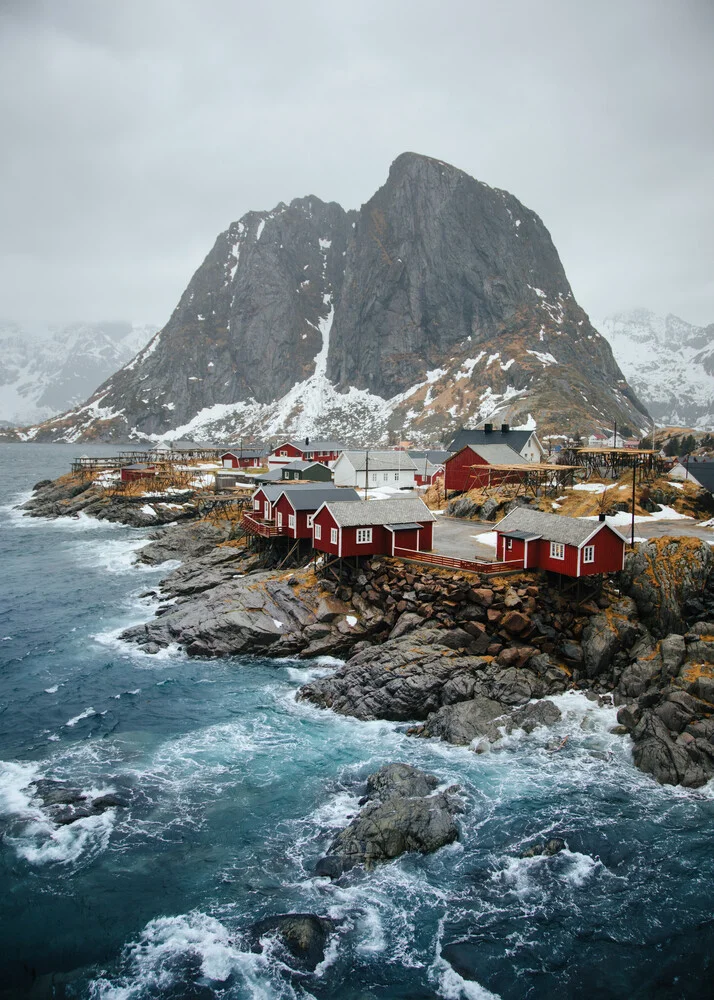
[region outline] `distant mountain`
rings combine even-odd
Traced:
[[[599,328],[610,343],[617,361],[631,386],[659,424],[685,426],[707,430],[714,429],[714,324],[704,327],[697,327],[673,315],[662,316],[642,309],[612,315],[599,324]]]
[[[0,322],[0,422],[27,424],[48,418],[82,402],[108,377],[135,355],[157,331],[157,327],[126,322],[76,323],[60,328],[39,331],[24,329],[17,324]]]
[[[29,432],[35,440],[156,438],[189,437],[218,440],[306,433],[375,442],[404,437],[430,441],[447,440],[458,427],[488,418],[516,424],[536,420],[541,431],[584,431],[603,420],[639,428],[647,425],[643,408],[626,383],[608,345],[576,302],[549,234],[540,219],[509,193],[489,187],[442,161],[406,152],[393,163],[386,182],[358,212],[309,196],[265,212],[249,212],[222,234],[189,283],[166,326],[137,357],[105,382],[87,403]]]

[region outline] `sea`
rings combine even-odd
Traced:
[[[295,701],[300,684],[335,669],[335,660],[195,659],[174,648],[152,656],[120,641],[121,630],[154,615],[156,586],[170,567],[145,568],[133,562],[149,531],[80,518],[32,520],[17,509],[37,481],[66,473],[78,446],[0,445],[0,998],[51,996],[105,1000],[308,1000],[467,1000],[685,998],[714,996],[714,799],[710,786],[695,791],[658,785],[633,767],[629,738],[611,734],[617,713],[573,692],[556,698],[563,720],[552,729],[513,734],[487,754],[408,736],[404,724],[356,721]],[[313,875],[314,863],[356,811],[366,775],[395,760],[413,764],[462,789],[461,839],[429,856],[410,854],[370,871],[355,870],[336,883]],[[249,930],[255,921],[291,911],[331,917],[339,927],[314,973],[292,969],[267,938],[258,952]],[[43,810],[31,783],[39,778],[62,779],[91,795],[112,792],[125,804],[65,826],[56,826]],[[520,857],[530,843],[559,836],[567,848],[553,857]],[[80,446],[85,453],[106,453],[109,446]]]

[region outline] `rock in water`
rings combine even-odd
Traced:
[[[362,864],[368,869],[381,862],[393,859],[408,851],[430,853],[458,838],[458,828],[454,819],[461,807],[455,796],[457,789],[453,787],[441,793],[432,794],[439,781],[436,777],[404,764],[392,764],[368,777],[366,804],[355,818],[334,838],[327,855],[316,864],[316,874],[336,878],[353,867]]]
[[[277,938],[288,951],[293,958],[297,959],[301,967],[313,971],[324,959],[326,946],[330,936],[335,930],[335,922],[328,918],[302,913],[292,913],[266,918],[253,924],[251,930],[254,951],[262,951],[261,938],[268,936]]]
[[[491,188],[441,160],[406,152],[394,160],[385,183],[358,212],[310,196],[277,205],[272,211],[249,212],[223,232],[193,277],[166,325],[132,361],[108,380],[91,396],[92,418],[80,407],[34,433],[35,441],[113,438],[169,432],[219,404],[237,404],[213,422],[203,420],[201,434],[217,440],[239,433],[261,435],[267,419],[279,419],[285,431],[296,432],[305,397],[320,401],[322,409],[310,422],[314,433],[385,439],[389,424],[431,435],[437,418],[445,433],[483,418],[483,401],[504,403],[499,416],[516,424],[533,413],[542,429],[568,430],[604,418],[637,427],[645,424],[644,412],[624,380],[606,340],[598,334],[576,302],[549,233],[538,216],[505,191]],[[344,390],[362,389],[361,399]]]
[[[521,853],[520,858],[526,858],[540,856],[553,856],[566,848],[565,841],[559,838],[552,838],[544,842],[538,842],[532,845]]]

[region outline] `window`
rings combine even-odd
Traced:
[[[361,528],[357,529],[356,538],[356,542],[359,544],[364,544],[372,542],[372,528]]]
[[[330,537],[331,544],[336,545],[338,541],[338,530],[335,528],[331,528]]]
[[[277,525],[278,527],[282,527],[283,521],[283,517],[281,512],[277,512]]]
[[[259,499],[255,499],[253,503],[254,510],[259,511],[260,509],[261,504]]]
[[[295,515],[291,513],[288,517],[288,527],[293,530],[295,529]]]
[[[397,473],[394,473],[394,480],[398,482],[400,478],[400,476],[399,472],[395,472]]]
[[[506,541],[506,546],[509,550],[513,548],[513,540],[509,537]]]
[[[314,534],[314,538],[317,540],[321,539],[321,526],[318,522],[313,524]]]
[[[586,545],[583,550],[583,563],[595,563],[595,545]]]
[[[270,520],[270,512],[271,508],[270,503],[266,501],[264,504],[264,516],[266,520]]]
[[[377,480],[377,474],[373,472],[370,474],[371,482],[376,484]]]
[[[383,480],[384,482],[388,482],[389,478],[389,474],[386,472],[384,473],[383,474]]]
[[[307,517],[307,527],[312,529],[313,525],[314,514],[308,514]]]
[[[287,457],[287,453],[288,454],[286,450],[281,450],[279,454],[280,454],[281,457]]]
[[[550,557],[554,559],[560,560],[564,560],[565,556],[565,547],[563,543],[551,542],[550,545]]]

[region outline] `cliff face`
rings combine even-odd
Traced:
[[[643,427],[643,410],[629,390],[607,344],[576,303],[551,238],[539,218],[509,194],[486,186],[444,162],[407,152],[394,161],[385,185],[356,213],[309,196],[265,213],[250,212],[219,236],[161,333],[83,406],[30,432],[37,440],[154,435],[232,438],[237,434],[328,433],[362,441],[407,433],[416,438],[445,439],[459,425],[485,418],[519,420],[534,416],[543,430],[579,430],[603,419]]]

